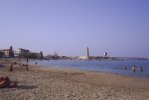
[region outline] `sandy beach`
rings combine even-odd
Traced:
[[[106,73],[99,72],[85,71],[66,69],[50,68],[44,68],[40,66],[30,65],[29,67],[29,71],[27,71],[25,66],[18,65],[14,65],[14,70],[11,72],[8,71],[9,67],[10,67],[10,63],[8,63],[0,62],[1,65],[2,63],[5,67],[0,68],[0,76],[4,76],[4,75],[8,76],[11,80],[16,81],[18,81],[18,88],[6,88],[0,89],[0,100],[149,100],[149,79],[145,79],[130,77]]]

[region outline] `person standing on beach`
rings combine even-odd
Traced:
[[[26,62],[28,63],[28,57]]]
[[[14,71],[13,70],[13,63],[12,63],[9,69],[10,72]]]

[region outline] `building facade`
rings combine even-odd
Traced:
[[[10,53],[10,49],[4,49],[0,50],[0,52],[2,52],[4,54],[3,57],[9,57]]]
[[[22,56],[28,53],[30,53],[30,51],[26,49],[20,48],[18,48],[15,52],[15,56],[20,56],[18,55]]]

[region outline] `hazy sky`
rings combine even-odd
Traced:
[[[52,54],[56,51],[58,51],[60,55],[72,56],[77,55],[85,55],[87,45],[90,49],[90,55],[102,56],[106,50],[110,56],[149,57],[149,0],[0,0],[0,49],[8,48],[12,45],[14,49],[19,48],[24,48],[29,49],[36,52],[43,51],[44,54]]]

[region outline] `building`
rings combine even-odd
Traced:
[[[21,56],[25,54],[30,53],[30,51],[26,49],[20,48],[19,48],[13,53],[15,53],[15,57],[16,56],[22,55]]]
[[[107,52],[104,52],[104,57],[107,57]]]
[[[3,57],[9,57],[10,53],[10,49],[4,49],[0,50],[0,52],[4,53]]]
[[[81,60],[87,60],[90,59],[86,56],[79,56],[78,59]]]

